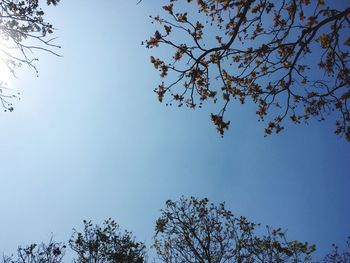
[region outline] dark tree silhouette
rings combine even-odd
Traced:
[[[312,262],[311,255],[315,250],[315,246],[297,241],[287,241],[285,233],[280,229],[274,229],[267,227],[266,235],[262,235],[261,225],[250,222],[244,217],[236,217],[227,209],[223,203],[218,206],[209,203],[208,199],[197,199],[193,197],[186,199],[182,197],[178,202],[168,200],[161,216],[156,222],[156,232],[153,246],[160,258],[161,262],[170,263],[174,262],[179,263],[251,263],[255,262],[282,263],[289,262],[293,263]],[[102,226],[94,225],[89,221],[84,221],[84,229],[81,233],[75,230],[69,242],[70,247],[78,256],[72,261],[78,263],[141,263],[146,262],[146,249],[144,244],[135,241],[131,233],[126,231],[121,233],[117,224],[113,219],[107,219]],[[43,243],[39,245],[34,243],[17,249],[17,255],[5,256],[0,260],[1,263],[62,263],[67,247],[62,243],[56,242],[51,238],[48,244]],[[333,244],[333,250],[324,257],[322,263],[350,263],[350,237],[349,237],[343,250]]]
[[[337,245],[333,244],[333,250],[325,256],[322,262],[327,263],[346,263],[350,262],[350,237],[348,237],[348,239],[346,242],[345,247],[343,251],[341,251]]]
[[[172,57],[160,58],[151,57],[151,62],[160,73],[163,80],[155,90],[160,101],[166,100],[168,105],[177,102],[179,106],[185,105],[191,108],[200,107],[210,99],[219,104],[219,111],[211,114],[211,118],[220,134],[224,134],[230,123],[224,116],[230,102],[237,100],[243,104],[249,100],[257,105],[256,113],[260,120],[268,119],[265,135],[283,130],[282,122],[287,118],[295,123],[308,122],[311,116],[322,122],[330,113],[335,116],[336,134],[343,135],[350,142],[350,117],[349,110],[350,88],[349,52],[350,40],[350,8],[349,1],[304,0],[227,0],[223,1],[211,0],[184,1],[171,0],[163,8],[168,15],[152,17],[153,21],[162,27],[146,42],[146,47],[152,48],[164,45],[171,49]]]
[[[34,243],[30,245],[23,247],[19,247],[17,250],[17,257],[13,256],[3,256],[2,263],[61,263],[65,252],[66,247],[64,244],[56,242],[51,239],[48,244],[42,243],[39,245]]]
[[[16,0],[0,0],[0,62],[5,64],[7,66],[11,73],[15,73],[15,68],[24,64],[37,71],[35,64],[36,59],[38,58],[33,55],[35,51],[43,51],[58,55],[54,50],[60,46],[53,44],[54,38],[50,38],[49,35],[52,34],[54,29],[52,25],[45,20],[44,12],[39,5],[39,0],[24,0],[20,1]],[[16,95],[5,93],[6,86],[4,83],[0,83],[0,100],[5,110],[13,111],[12,105],[8,99]],[[46,0],[47,5],[56,5],[61,0]]]
[[[187,263],[191,262],[202,263],[208,263],[235,262],[239,263],[258,262],[311,262],[311,253],[315,250],[315,246],[297,241],[287,241],[285,234],[281,229],[275,229],[267,228],[267,233],[261,236],[255,233],[256,229],[259,225],[248,221],[245,217],[236,217],[229,211],[225,207],[223,203],[218,206],[209,203],[207,198],[199,199],[192,197],[189,199],[182,198],[178,201],[167,201],[166,206],[156,224],[156,232],[154,246],[158,254],[163,261],[167,263]]]
[[[75,230],[69,242],[71,249],[75,251],[78,257],[73,262],[80,263],[141,263],[145,262],[146,253],[144,244],[140,242],[136,242],[131,232],[120,232],[118,224],[113,219],[107,219],[102,226],[94,225],[89,221],[84,221],[84,229],[82,233]]]

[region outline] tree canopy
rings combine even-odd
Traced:
[[[34,55],[34,51],[43,51],[58,55],[54,50],[60,46],[53,43],[54,38],[50,38],[49,35],[53,33],[54,29],[52,25],[45,18],[45,14],[40,5],[38,0],[25,0],[21,1],[13,0],[0,0],[0,61],[6,65],[13,75],[15,72],[15,68],[24,64],[38,72],[34,62],[39,59]],[[5,110],[13,111],[12,103],[8,99],[16,95],[3,93],[3,90],[6,89],[6,84],[0,82],[0,100]],[[46,0],[47,5],[56,5],[61,0]]]
[[[350,262],[350,238],[349,236],[346,242],[344,250],[340,249],[338,245],[334,244],[331,246],[333,247],[332,251],[325,256],[323,260],[324,263],[341,263]]]
[[[172,56],[158,58],[151,56],[151,62],[160,73],[162,81],[155,90],[160,101],[164,100],[169,104],[175,102],[180,106],[184,105],[193,108],[201,107],[210,100],[219,105],[219,111],[211,114],[211,119],[222,136],[230,123],[225,114],[229,105],[236,100],[242,104],[248,101],[257,104],[256,113],[259,119],[268,121],[265,131],[265,135],[284,130],[283,121],[288,119],[294,123],[308,122],[312,117],[322,122],[331,113],[335,120],[335,133],[344,136],[350,142],[350,116],[349,112],[350,84],[349,54],[350,48],[350,7],[347,1],[303,0],[286,0],[282,1],[270,0],[228,0],[224,1],[212,0],[184,1],[170,0],[163,8],[166,14],[151,18],[161,27],[146,42],[147,48],[156,48],[162,45],[172,50]]]
[[[143,263],[145,260],[145,245],[140,242],[136,242],[131,232],[126,231],[122,233],[119,230],[118,224],[112,219],[107,219],[102,226],[94,225],[89,221],[84,221],[84,229],[82,233],[75,230],[69,242],[70,248],[77,253],[76,263],[115,263],[119,262],[128,263]]]
[[[51,238],[48,244],[43,243],[39,244],[34,243],[23,247],[22,246],[18,247],[17,252],[17,257],[13,256],[3,256],[2,263],[61,263],[65,254],[66,246],[62,243],[56,242]]]
[[[257,234],[257,228],[261,225],[250,222],[244,217],[235,217],[230,211],[226,209],[224,203],[217,206],[209,203],[208,199],[198,199],[191,197],[190,199],[182,198],[178,201],[167,201],[166,206],[156,224],[156,231],[154,247],[164,262],[170,263],[189,262],[213,263],[230,262],[311,262],[311,253],[315,251],[314,245],[297,241],[287,241],[285,234],[281,229],[272,229],[268,227],[266,233],[261,236]]]
[[[207,198],[198,199],[193,197],[189,198],[182,197],[177,201],[168,200],[156,223],[153,247],[160,261],[154,259],[150,262],[179,263],[219,263],[224,262],[229,263],[274,262],[282,263],[286,262],[317,262],[312,257],[316,247],[306,242],[288,241],[286,233],[279,228],[274,229],[270,227],[262,229],[261,225],[251,222],[243,216],[237,217],[225,207],[224,203],[217,205],[210,203]],[[132,233],[128,231],[120,231],[119,226],[113,219],[109,218],[101,225],[95,225],[90,221],[83,220],[84,227],[81,232],[73,228],[73,233],[68,242],[68,247],[63,243],[55,241],[51,238],[48,243],[32,244],[25,246],[19,246],[15,255],[7,256],[3,255],[0,263],[61,263],[66,262],[64,258],[66,251],[72,249],[73,262],[78,263],[141,263],[148,262],[145,243],[136,242]],[[348,263],[350,259],[350,236],[343,248],[333,244],[333,249],[323,257],[323,263]]]

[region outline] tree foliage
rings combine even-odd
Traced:
[[[3,263],[61,263],[65,253],[66,247],[64,244],[56,242],[51,239],[48,244],[42,243],[39,245],[34,243],[23,247],[19,247],[17,250],[17,257],[13,256],[3,256]]]
[[[33,55],[35,51],[43,51],[58,55],[54,50],[59,47],[52,42],[55,39],[48,36],[53,33],[54,29],[52,25],[45,20],[45,14],[41,7],[40,8],[39,0],[0,0],[0,62],[4,63],[13,75],[16,67],[20,66],[24,64],[37,71],[35,63],[38,59]],[[15,95],[7,95],[2,92],[6,89],[6,85],[2,84],[0,87],[0,100],[5,110],[13,111],[12,104],[7,100]],[[56,5],[61,0],[46,0],[47,5]]]
[[[167,200],[165,209],[161,211],[161,216],[156,222],[156,232],[153,246],[160,258],[159,262],[172,263],[219,263],[224,262],[229,263],[276,262],[280,263],[287,262],[312,262],[311,255],[315,250],[315,246],[297,241],[288,241],[284,232],[280,229],[267,228],[265,235],[257,235],[264,232],[260,225],[250,222],[244,217],[236,217],[227,209],[223,203],[217,206],[209,203],[208,199],[197,199],[193,197],[187,199],[183,197],[178,202]],[[73,234],[68,242],[71,249],[77,253],[73,262],[80,263],[146,263],[146,249],[143,243],[136,242],[131,232],[120,232],[119,227],[113,219],[106,219],[102,226],[94,225],[89,221],[83,221],[85,227],[81,233],[74,229]],[[32,244],[18,248],[16,255],[7,256],[3,255],[1,263],[63,263],[66,250],[64,243],[56,242],[51,238],[48,243]],[[350,263],[350,238],[349,236],[343,251],[337,245],[333,245],[333,250],[324,257],[322,263]]]
[[[324,257],[323,262],[326,263],[346,263],[350,262],[350,237],[348,237],[348,239],[346,242],[344,250],[342,252],[339,248],[338,245],[332,244],[333,250]]]
[[[350,117],[349,110],[350,88],[349,50],[350,42],[350,7],[348,1],[302,0],[189,0],[185,1],[169,0],[167,5],[163,6],[166,15],[152,17],[153,21],[161,26],[146,42],[146,47],[153,48],[163,45],[173,50],[170,58],[159,58],[151,57],[151,62],[163,78],[161,83],[155,90],[160,101],[166,100],[169,105],[176,101],[180,107],[184,105],[194,109],[211,100],[218,103],[219,111],[211,114],[211,118],[220,134],[224,134],[230,123],[224,116],[229,104],[236,100],[243,104],[249,100],[257,105],[256,115],[261,120],[269,119],[265,131],[265,135],[283,130],[283,121],[287,119],[295,123],[308,122],[311,116],[322,122],[331,112],[336,120],[335,134],[344,135],[350,142]],[[195,16],[193,10],[197,10],[199,14]]]
[[[126,231],[122,233],[119,230],[118,224],[112,219],[107,219],[102,226],[94,225],[89,221],[84,221],[84,229],[82,233],[75,230],[69,242],[71,249],[76,252],[78,257],[75,260],[76,263],[121,263],[119,262],[128,263],[141,263],[145,262],[145,245],[140,242],[136,242],[131,232]]]
[[[158,254],[164,262],[169,263],[192,262],[205,263],[210,262],[214,263],[227,262],[307,262],[311,261],[311,253],[315,250],[315,246],[297,241],[287,241],[285,234],[281,229],[272,229],[268,227],[265,235],[259,236],[256,232],[258,225],[249,221],[244,217],[235,217],[230,211],[226,209],[223,203],[218,206],[209,203],[208,199],[197,199],[192,197],[189,199],[182,198],[178,201],[167,201],[166,206],[156,224],[156,233],[154,246]]]

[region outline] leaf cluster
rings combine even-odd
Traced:
[[[61,263],[65,253],[66,247],[64,244],[53,241],[51,238],[48,244],[42,243],[38,245],[34,243],[30,245],[23,247],[19,247],[17,250],[17,257],[11,256],[10,257],[4,256],[2,262],[5,263]]]
[[[221,136],[228,128],[230,123],[224,118],[229,104],[235,100],[242,104],[249,101],[257,105],[256,113],[260,121],[268,120],[264,135],[278,133],[284,129],[283,121],[287,119],[294,123],[308,122],[311,117],[323,122],[330,113],[336,118],[335,133],[344,136],[350,142],[350,117],[349,110],[350,88],[350,22],[349,18],[350,6],[344,2],[339,10],[330,1],[318,0],[286,0],[282,1],[272,0],[209,0],[187,1],[189,6],[185,10],[198,10],[199,14],[195,15],[179,10],[178,0],[171,0],[163,8],[165,15],[152,17],[153,22],[161,27],[146,42],[146,48],[156,48],[162,45],[168,47],[174,55],[169,58],[151,58],[151,63],[160,71],[160,75],[163,79],[161,85],[154,90],[158,95],[160,102],[167,95],[167,105],[177,101],[179,106],[187,106],[191,108],[201,107],[207,100],[219,104],[219,111],[210,116]]]
[[[126,231],[121,233],[118,225],[113,219],[109,219],[104,222],[102,226],[94,225],[89,221],[83,221],[84,225],[84,229],[82,233],[75,230],[69,242],[71,249],[76,252],[78,256],[75,260],[76,263],[100,263],[109,262],[139,263],[143,263],[145,259],[145,246],[143,243],[135,242],[134,238],[130,232]]]
[[[261,225],[250,222],[244,217],[235,217],[230,211],[225,208],[225,204],[221,203],[219,206],[209,203],[208,199],[197,199],[192,197],[189,199],[182,198],[176,202],[170,200],[166,202],[166,206],[156,224],[156,231],[154,247],[164,262],[170,263],[173,262],[211,262],[215,263],[226,262],[310,262],[311,258],[311,254],[315,251],[315,246],[297,241],[287,241],[285,234],[281,229],[272,229],[268,226],[266,235],[259,236],[256,231]]]

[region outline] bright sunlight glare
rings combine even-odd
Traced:
[[[8,95],[13,94],[15,90],[11,84],[11,80],[14,76],[10,68],[11,64],[9,59],[11,56],[15,56],[14,50],[15,49],[11,48],[10,41],[3,36],[2,36],[0,31],[0,89],[1,95]]]

